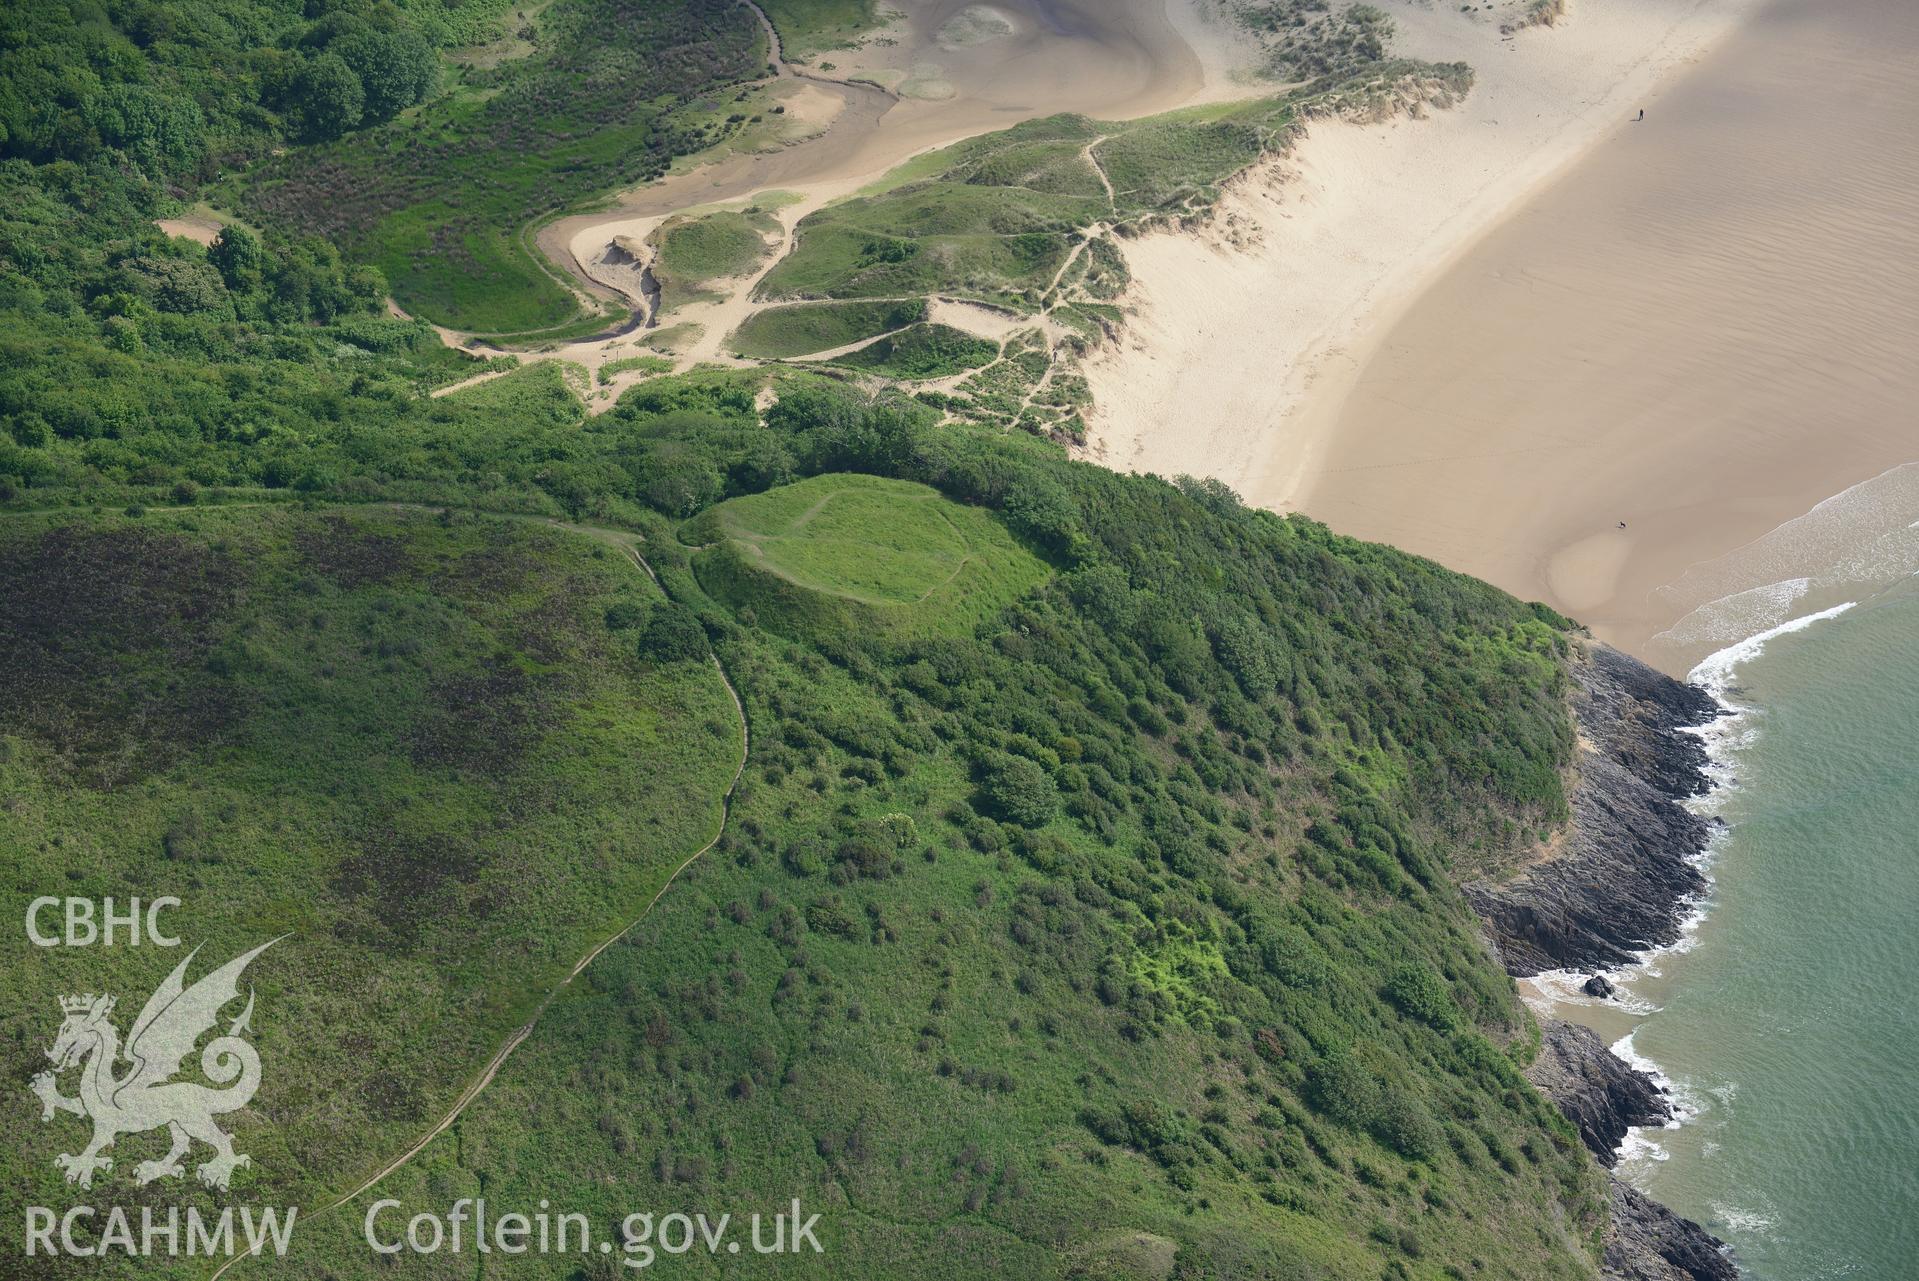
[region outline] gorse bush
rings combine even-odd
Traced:
[[[1007,755],[992,761],[985,767],[984,794],[990,807],[1009,821],[1028,828],[1040,827],[1050,820],[1057,810],[1058,794],[1052,779],[1040,765],[1023,757]]]
[[[1386,996],[1396,1006],[1407,1014],[1442,1030],[1454,1027],[1460,1018],[1457,1009],[1443,982],[1431,971],[1415,963],[1406,963],[1394,971],[1386,986]]]
[[[961,422],[846,371],[720,368],[646,379],[591,417],[552,361],[432,397],[489,367],[381,308],[387,282],[503,322],[546,317],[499,240],[558,202],[662,169],[763,66],[757,21],[738,4],[559,0],[522,53],[415,107],[407,29],[440,48],[484,25],[437,5],[303,10],[220,0],[211,7],[36,8],[10,43],[0,181],[0,639],[12,661],[0,697],[1,838],[30,884],[104,896],[132,878],[198,877],[216,944],[288,930],[300,943],[267,974],[265,1036],[279,1038],[245,1193],[319,1205],[416,1143],[535,1008],[540,1021],[452,1128],[381,1184],[411,1204],[480,1185],[499,1204],[561,1204],[608,1223],[644,1205],[826,1203],[832,1276],[1591,1276],[1603,1197],[1575,1135],[1517,1076],[1528,1019],[1448,873],[1514,859],[1565,816],[1567,621],[1425,561],[1243,505],[1218,483],[1110,474],[1030,435]],[[1189,208],[1238,156],[1288,127],[1286,111],[1232,103],[1196,140],[1144,124],[1096,150],[1114,198],[1084,154],[1103,125],[1053,120],[955,150],[950,182],[848,205],[812,225],[788,286],[847,299],[781,314],[768,343],[846,345],[923,322],[923,301],[870,290],[953,278],[1020,310],[1065,258],[1076,219]],[[215,164],[236,166],[321,120],[261,95],[309,74],[332,81],[335,139],[294,149],[244,178],[260,221],[201,247],[153,227]],[[353,1214],[302,1220],[292,1274],[373,1278]],[[46,997],[37,963],[4,971],[13,1067],[30,1076]],[[1010,338],[985,395],[1024,400],[1037,346]],[[31,1145],[11,1150],[20,1185],[60,1195],[59,1172]],[[1002,235],[983,212],[1020,188]],[[888,209],[923,216],[926,235],[902,236]],[[149,1259],[117,1275],[189,1275]],[[579,956],[619,936],[568,984]]]
[[[640,655],[661,662],[697,661],[706,658],[708,651],[707,637],[698,620],[688,609],[676,603],[668,603],[658,607],[650,613],[638,636],[638,647]]]

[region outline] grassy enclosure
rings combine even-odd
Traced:
[[[890,635],[961,633],[1044,578],[1048,569],[986,512],[953,504],[925,486],[867,476],[839,474],[816,477],[762,494],[725,502],[689,525],[681,537],[690,541],[714,540],[694,561],[701,581],[715,597],[750,609],[769,626],[794,628],[875,627]]]

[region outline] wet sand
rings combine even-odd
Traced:
[[[611,237],[637,221],[778,188],[806,196],[795,216],[854,190],[918,153],[1046,114],[1077,112],[1104,118],[1133,118],[1236,92],[1228,69],[1235,52],[1224,28],[1203,18],[1198,0],[1004,0],[989,6],[958,0],[900,0],[889,7],[902,16],[883,33],[890,43],[872,42],[859,52],[834,52],[820,60],[834,66],[782,65],[782,76],[805,78],[809,89],[839,99],[826,130],[810,140],[768,152],[735,155],[622,194],[604,211],[560,218],[539,228],[536,241],[546,256],[601,298],[619,297],[581,268]],[[963,16],[985,19],[954,25]]]
[[[1855,565],[1849,587],[1836,568],[1866,538],[1893,538],[1919,515],[1919,483],[1899,466],[1919,459],[1919,158],[1912,139],[1919,122],[1919,9],[1901,0],[1792,0],[1767,6],[1691,71],[1648,100],[1644,123],[1621,123],[1570,172],[1518,208],[1356,352],[1355,373],[1322,381],[1301,415],[1300,430],[1325,442],[1290,498],[1291,504],[1349,534],[1393,543],[1553,605],[1591,625],[1596,634],[1678,672],[1723,643],[1824,604],[1870,577]],[[1912,572],[1895,558],[1882,572]]]
[[[1617,129],[1655,90],[1713,47],[1765,0],[1590,0],[1549,26],[1523,27],[1524,0],[1464,11],[1429,0],[1380,0],[1394,25],[1392,52],[1435,62],[1463,61],[1474,70],[1465,100],[1372,123],[1317,119],[1288,155],[1231,182],[1212,219],[1199,227],[1142,236],[1123,246],[1134,279],[1126,333],[1087,365],[1097,409],[1090,419],[1089,456],[1122,469],[1217,476],[1259,505],[1289,508],[1330,432],[1326,413],[1375,336],[1475,240]]]

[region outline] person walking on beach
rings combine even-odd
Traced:
[[[1643,108],[1639,110],[1635,123],[1636,122],[1643,121],[1645,117],[1645,112]]]

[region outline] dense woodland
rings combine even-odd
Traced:
[[[388,187],[323,223],[271,216],[203,247],[155,228],[214,183],[252,182],[262,209],[299,183],[353,182],[413,111],[445,141],[390,184],[476,181],[464,166],[502,138],[492,104],[549,91],[542,67],[581,69],[601,0],[560,1],[496,94],[461,98],[452,51],[500,38],[488,6],[226,4],[16,4],[0,30],[0,551],[0,830],[13,902],[54,885],[92,896],[187,883],[217,947],[288,927],[296,939],[259,972],[266,1079],[236,1197],[318,1207],[416,1140],[593,942],[645,916],[561,994],[485,1095],[382,1192],[436,1206],[463,1194],[574,1205],[609,1223],[633,1208],[770,1209],[796,1194],[824,1212],[828,1255],[764,1265],[802,1276],[1581,1277],[1593,1274],[1604,1191],[1573,1130],[1518,1075],[1538,1036],[1453,884],[1453,872],[1516,859],[1565,821],[1567,621],[1427,562],[1242,505],[1217,484],[1109,474],[1041,441],[818,374],[729,369],[650,378],[593,418],[550,365],[432,399],[478,365],[384,308],[395,263],[371,239]],[[698,2],[619,9],[632,28],[691,51],[662,65],[656,97],[725,91],[760,55],[738,8]],[[784,566],[742,535],[807,478],[862,494],[836,536],[903,541],[893,582],[841,546],[788,532]],[[0,1072],[17,1084],[38,1069],[52,993],[107,980],[42,955],[0,983]],[[312,1217],[278,1276],[443,1275],[375,1265],[351,1211]],[[10,1185],[62,1198],[51,1132],[20,1108],[0,1124]],[[599,189],[708,134],[676,133],[596,158],[576,190]],[[584,70],[566,132],[598,138],[597,71]],[[525,1276],[619,1276],[615,1260],[527,1262]],[[435,243],[405,249],[404,270],[448,271]],[[131,993],[159,976],[125,955],[113,980]],[[502,171],[496,208],[534,217]],[[554,139],[529,122],[510,144],[535,154]],[[645,913],[671,869],[713,842]],[[77,1260],[45,1275],[113,1274]]]

